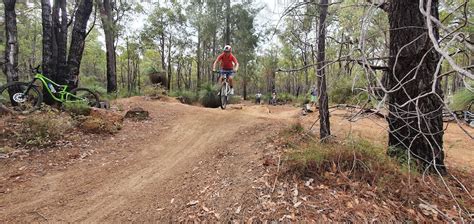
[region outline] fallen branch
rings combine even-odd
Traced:
[[[276,185],[279,173],[280,167],[281,157],[279,154],[278,159],[278,164],[277,171],[274,182],[272,189],[271,193],[272,192],[273,193],[276,187]]]

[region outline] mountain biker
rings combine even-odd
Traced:
[[[239,68],[239,64],[237,60],[231,52],[232,52],[232,48],[230,45],[226,45],[223,49],[223,53],[219,55],[213,64],[213,71],[216,71],[216,67],[217,63],[221,62],[221,68],[218,83],[222,83],[222,76],[225,75],[227,76],[229,81],[230,87],[230,94],[234,94],[233,83],[233,72],[237,72],[238,68]]]
[[[276,96],[277,98],[276,94],[276,90],[273,90],[272,92],[271,101],[270,99],[270,104],[274,105],[275,106],[277,102]]]

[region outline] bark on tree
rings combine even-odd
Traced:
[[[17,30],[17,25],[15,8],[16,0],[4,0],[5,24],[6,37],[5,48],[5,62],[3,70],[7,77],[8,82],[14,81],[18,81],[19,78],[18,73],[18,53],[19,47],[18,43]]]
[[[227,0],[226,3],[226,21],[225,38],[225,44],[230,44],[230,17],[231,11],[230,0]]]
[[[166,67],[165,54],[165,31],[163,30],[161,34],[160,41],[160,51],[161,51],[160,53],[162,66],[162,70],[165,71],[166,71]],[[162,22],[163,24],[163,21]]]
[[[68,77],[68,84],[72,87],[77,87],[78,83],[78,79],[80,68],[80,64],[81,62],[85,44],[86,33],[87,23],[92,12],[93,4],[93,0],[82,0],[75,15],[71,41],[68,58],[68,70],[69,68]]]
[[[97,4],[100,9],[101,20],[105,36],[106,50],[106,59],[107,67],[106,71],[107,83],[107,92],[110,93],[117,91],[117,82],[116,61],[115,36],[115,27],[113,15],[113,9],[110,0],[98,0]]]
[[[327,90],[325,68],[324,70],[325,62],[325,50],[326,28],[326,21],[328,6],[328,0],[320,0],[320,10],[318,41],[317,46],[318,44],[317,65],[318,70],[317,74],[318,74],[317,82],[319,94],[318,93],[319,99],[318,98],[319,104],[320,124],[320,140],[326,139],[331,135],[330,128],[329,111]]]
[[[197,90],[199,90],[201,86],[201,69],[202,65],[201,56],[201,36],[201,27],[199,24],[198,31],[198,35],[197,52]]]
[[[55,70],[56,66],[55,61],[56,61],[53,55],[53,30],[51,10],[50,0],[41,0],[42,12],[42,32],[43,30],[42,39],[42,68],[43,72],[46,76],[51,77],[51,74],[55,74]]]
[[[51,74],[53,79],[59,83],[66,84],[67,80],[67,50],[68,28],[68,19],[66,5],[66,0],[54,0],[52,16],[53,28],[53,53],[56,60],[56,65],[55,72]]]
[[[168,76],[167,89],[170,90],[171,90],[172,77],[172,73],[171,56],[172,40],[171,33],[168,39],[168,47],[167,66],[167,78]]]
[[[407,0],[391,0],[389,14],[390,30],[390,53],[389,66],[391,72],[387,73],[388,88],[397,90],[388,94],[389,112],[388,120],[389,126],[389,155],[396,156],[410,152],[412,157],[418,159],[424,168],[430,168],[433,172],[435,167],[442,173],[446,172],[444,165],[442,107],[443,109],[441,79],[433,80],[437,65],[440,60],[440,55],[433,49],[433,45],[429,38],[425,18],[419,10],[419,1]],[[431,16],[438,18],[438,0],[432,0]],[[431,92],[434,80],[436,94],[428,94],[415,101],[407,103],[409,100]],[[438,38],[438,30],[435,26],[433,31]],[[405,82],[400,89],[400,81]]]

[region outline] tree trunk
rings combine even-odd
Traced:
[[[41,0],[42,12],[42,28],[43,32],[42,39],[42,71],[46,76],[51,77],[51,74],[55,74],[55,60],[53,56],[53,30],[51,10],[50,0]]]
[[[176,77],[177,85],[178,90],[181,90],[181,68],[182,70],[181,65],[181,60],[180,57],[177,61],[176,73]]]
[[[165,54],[165,35],[164,31],[162,31],[160,41],[160,47],[161,53],[160,51],[161,59],[162,71],[166,71],[167,67],[166,69]]]
[[[129,94],[130,96],[131,88],[131,67],[130,63],[131,63],[130,55],[129,42],[127,37],[126,42],[127,59],[127,91]]]
[[[225,38],[225,44],[230,44],[230,17],[231,11],[230,0],[227,0],[226,3],[226,21]]]
[[[168,78],[167,87],[169,91],[171,91],[172,75],[171,55],[172,41],[171,33],[168,40],[168,50],[167,67],[167,73]]]
[[[32,45],[31,46],[32,50],[32,54],[29,62],[31,66],[36,66],[36,59],[37,43],[37,39],[38,33],[37,26],[35,23],[33,33]],[[31,79],[32,77],[30,72],[28,72],[28,79]]]
[[[86,34],[87,22],[92,12],[93,4],[93,0],[81,0],[75,15],[71,41],[69,52],[68,61],[68,85],[73,88],[77,87],[78,83],[78,78],[80,69],[80,65],[84,49]]]
[[[201,87],[201,69],[202,65],[201,56],[201,41],[202,37],[201,30],[201,25],[199,25],[198,30],[198,36],[197,51],[197,55],[196,53],[197,59],[197,91],[199,91]]]
[[[440,79],[433,80],[433,76],[440,58],[439,54],[433,50],[433,44],[429,38],[425,18],[419,10],[419,1],[407,0],[390,1],[389,19],[390,25],[390,53],[389,66],[394,73],[387,76],[388,88],[395,91],[388,93],[389,113],[388,119],[389,127],[389,148],[388,155],[397,156],[410,152],[412,156],[418,159],[424,168],[430,168],[433,172],[436,168],[442,173],[446,172],[444,165],[442,108],[443,104],[442,100],[443,93],[441,87]],[[438,0],[432,0],[431,16],[438,18]],[[435,94],[428,94],[431,90],[435,81]],[[432,32],[438,37],[438,31],[435,27]],[[407,103],[418,96],[418,100]],[[400,82],[405,82],[401,87]]]
[[[100,9],[101,20],[105,36],[106,52],[106,67],[107,89],[107,93],[117,92],[117,80],[116,63],[115,40],[114,24],[113,11],[112,5],[110,0],[98,0],[97,5]]]
[[[248,73],[247,64],[245,64],[244,69],[243,84],[243,99],[246,100],[247,100],[247,81]]]
[[[7,77],[7,81],[10,82],[14,81],[18,81],[19,77],[18,76],[18,50],[19,52],[17,25],[15,8],[16,0],[4,0],[5,24],[6,37],[5,48],[5,62],[3,70]]]
[[[328,100],[327,90],[325,69],[323,68],[325,65],[325,50],[326,28],[326,21],[328,6],[328,0],[320,0],[320,15],[319,24],[318,43],[317,66],[318,70],[317,72],[318,76],[317,81],[319,93],[319,99],[320,132],[320,136],[321,140],[326,139],[331,135],[330,126]]]
[[[66,84],[67,80],[67,49],[68,27],[68,19],[66,5],[66,0],[54,0],[53,11],[52,15],[53,29],[53,53],[55,56],[56,63],[55,73],[51,74],[52,78],[57,82],[62,84]]]

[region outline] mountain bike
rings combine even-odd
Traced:
[[[33,80],[29,82],[10,82],[0,87],[0,105],[2,105],[8,109],[25,114],[30,113],[40,108],[43,101],[43,94],[39,86],[34,83],[39,80],[42,85],[42,89],[54,100],[61,103],[82,103],[92,107],[97,107],[99,104],[99,96],[91,90],[86,88],[77,88],[69,90],[67,85],[61,85],[56,83],[42,74],[38,67],[31,69],[34,76]]]
[[[221,109],[225,109],[228,102],[228,98],[230,91],[230,86],[228,82],[228,76],[236,72],[234,71],[227,72],[221,71],[214,71],[217,73],[221,75],[222,75],[222,80],[220,89],[218,95],[220,98],[220,105]]]

